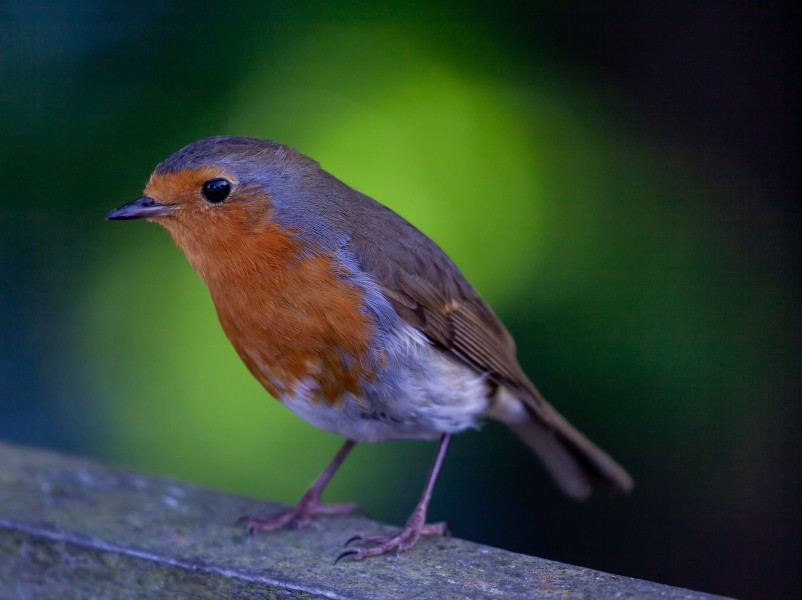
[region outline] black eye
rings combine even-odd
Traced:
[[[232,186],[230,182],[223,178],[216,178],[205,182],[202,186],[202,194],[207,201],[211,203],[219,203],[227,198],[231,190]]]

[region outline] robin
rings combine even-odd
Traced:
[[[109,212],[107,220],[146,219],[164,226],[208,287],[223,329],[247,368],[275,398],[308,423],[347,439],[333,460],[295,506],[279,514],[245,517],[251,533],[274,530],[292,522],[303,528],[316,515],[347,515],[356,504],[323,504],[320,499],[325,486],[357,442],[396,439],[439,439],[439,446],[420,501],[402,529],[388,536],[354,536],[360,545],[341,554],[359,559],[410,549],[421,536],[441,536],[447,531],[445,523],[426,523],[427,507],[452,436],[490,417],[506,424],[537,454],[562,491],[582,500],[594,490],[609,493],[628,491],[634,483],[625,470],[566,421],[540,394],[518,365],[514,341],[502,323],[441,248],[402,217],[323,170],[317,162],[282,144],[255,138],[222,136],[201,139],[179,150],[156,167],[141,198]]]

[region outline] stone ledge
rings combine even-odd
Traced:
[[[456,539],[423,539],[410,553],[358,562],[345,560],[332,564],[346,540],[356,531],[390,531],[391,527],[357,517],[323,517],[302,531],[288,529],[248,539],[243,527],[233,525],[240,515],[274,511],[278,505],[200,488],[191,484],[138,474],[75,457],[0,443],[0,598],[195,598],[328,598],[332,599],[421,598],[556,598],[711,599],[715,596],[531,557]]]

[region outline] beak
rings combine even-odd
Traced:
[[[155,217],[166,216],[170,214],[176,209],[176,205],[172,204],[162,204],[158,203],[152,198],[146,196],[128,203],[109,212],[106,216],[106,220],[128,220],[142,218],[149,219]]]

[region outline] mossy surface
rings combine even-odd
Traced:
[[[390,531],[388,526],[357,517],[321,518],[304,530],[288,529],[251,538],[235,522],[240,515],[276,511],[276,504],[225,494],[184,483],[134,473],[86,460],[39,450],[0,444],[0,597],[43,598],[238,598],[439,598],[618,598],[705,599],[713,596],[517,554],[452,538],[424,540],[401,557],[392,555],[362,562],[346,560],[333,564],[345,540],[359,532]]]

